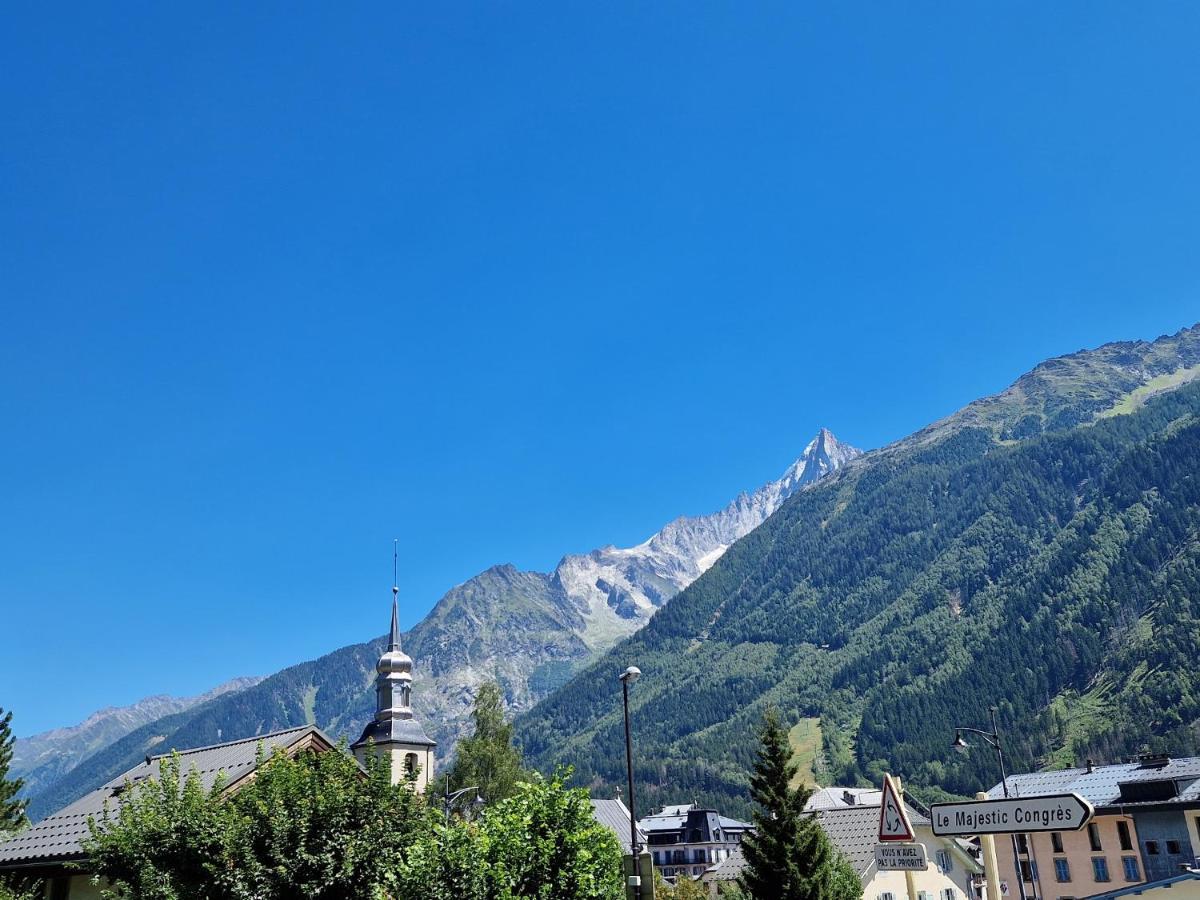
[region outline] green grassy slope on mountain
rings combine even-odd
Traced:
[[[1135,411],[1087,424],[1153,379],[1196,363],[1196,329],[1152,343],[1122,344],[1044,364],[992,403],[983,401],[897,445],[866,456],[834,477],[795,496],[631,637],[518,720],[518,731],[535,765],[572,762],[582,781],[604,790],[622,782],[623,750],[617,674],[631,663],[644,671],[631,697],[642,807],[697,798],[743,814],[755,723],[771,702],[792,722],[819,715],[830,779],[840,781],[875,780],[887,768],[912,782],[967,795],[999,779],[988,754],[949,754],[954,725],[984,724],[988,705],[999,704],[1015,765],[1028,768],[1081,753],[1107,759],[1145,745],[1174,751],[1195,750],[1200,709],[1200,620],[1196,538],[1200,530],[1200,385],[1186,385],[1130,406]],[[1084,696],[1102,678],[1122,687],[1065,733],[1053,701],[1068,691]],[[1017,439],[1013,430],[1032,415],[1039,425]]]
[[[1085,423],[1099,416],[1131,411],[1155,392],[1176,387],[1200,375],[1200,328],[1192,327],[1154,341],[1119,342],[1044,361],[1000,394],[980,399],[900,443],[929,442],[965,427],[981,427],[1002,440],[1016,440]]]

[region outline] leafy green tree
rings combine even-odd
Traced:
[[[18,794],[24,785],[20,779],[8,779],[8,773],[13,755],[13,746],[15,739],[11,730],[12,713],[0,709],[0,835],[10,834],[20,830],[28,824],[25,814],[25,801],[19,798]]]
[[[623,897],[622,854],[615,834],[595,820],[587,793],[581,789],[566,789],[564,782],[571,772],[561,770],[548,780],[537,774],[519,784],[513,796],[487,808],[479,827],[486,849],[492,900],[531,898],[538,900],[618,900]]]
[[[261,750],[255,775],[236,790],[220,783],[206,791],[197,773],[182,774],[179,755],[162,760],[158,778],[127,786],[115,808],[89,823],[92,833],[85,846],[95,871],[111,884],[107,897],[137,900],[395,900],[618,900],[622,895],[621,855],[616,836],[594,819],[587,793],[565,787],[566,772],[548,780],[536,775],[516,785],[512,796],[490,806],[478,822],[454,819],[447,823],[409,784],[391,785],[386,758],[373,759],[365,771],[345,752],[263,755]]]
[[[365,774],[356,761],[345,752],[301,753],[291,757],[279,753],[268,759],[261,752],[256,776],[233,794],[220,783],[206,791],[195,771],[183,776],[178,755],[161,761],[159,777],[129,786],[117,809],[90,823],[91,835],[85,846],[95,872],[113,884],[108,896],[147,900],[269,900],[304,896],[326,900],[374,899],[425,822],[424,802],[408,785],[391,785],[385,758],[372,760]]]
[[[443,824],[442,813],[431,810],[419,837],[387,880],[386,897],[401,900],[485,900],[489,897],[489,871],[486,855],[486,841],[476,825],[455,819]]]
[[[365,778],[357,762],[346,752],[301,753],[291,757],[279,752],[267,760],[261,752],[256,777],[228,800],[229,827],[226,862],[237,875],[238,895],[263,900],[303,897],[348,900],[370,897],[400,860],[424,821],[424,804],[409,784],[392,785],[386,757],[369,757]]]
[[[759,732],[760,747],[751,783],[751,794],[758,807],[754,816],[756,831],[745,838],[743,848],[747,864],[739,885],[756,900],[857,900],[862,894],[860,882],[854,872],[831,844],[815,817],[804,814],[804,807],[812,791],[804,786],[794,789],[790,785],[797,770],[787,738],[776,711],[768,707]]]
[[[459,742],[454,763],[446,776],[451,790],[476,784],[482,797],[489,803],[494,803],[512,796],[517,786],[526,776],[520,751],[513,744],[513,727],[505,718],[501,689],[494,681],[482,685],[477,694],[473,711],[474,731],[471,736]]]
[[[159,778],[126,785],[115,809],[107,806],[101,819],[89,818],[90,836],[83,845],[95,872],[113,885],[106,897],[128,896],[136,900],[230,900],[238,896],[220,862],[226,855],[229,832],[227,817],[216,801],[221,785],[206,791],[196,771],[183,775],[178,754],[160,761]]]
[[[44,888],[40,882],[30,880],[28,886],[24,884],[8,883],[5,878],[0,877],[0,900],[40,900],[44,895]]]
[[[685,875],[678,876],[675,885],[670,885],[655,868],[655,900],[705,900],[709,895],[707,890],[700,882]]]

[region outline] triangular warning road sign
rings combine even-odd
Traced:
[[[890,775],[884,774],[878,839],[880,842],[897,841],[914,841],[914,833],[903,800]]]

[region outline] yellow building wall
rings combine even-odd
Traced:
[[[401,747],[391,747],[391,771],[393,783],[398,783],[406,778],[408,774],[407,758],[411,755],[414,759],[418,772],[415,786],[418,793],[422,793],[426,790],[432,778],[435,762],[432,748],[422,747]]]
[[[1184,813],[1187,823],[1189,838],[1193,854],[1197,861],[1197,865],[1200,866],[1200,809],[1192,809]]]
[[[1052,832],[1027,834],[1030,855],[1019,857],[1036,863],[1037,880],[1025,883],[1026,896],[1031,900],[1035,896],[1041,900],[1060,900],[1064,898],[1082,898],[1107,891],[1116,890],[1145,880],[1139,849],[1139,840],[1133,820],[1129,816],[1097,815],[1092,821],[1099,829],[1101,850],[1092,851],[1088,830],[1060,832],[1064,852],[1058,853],[1053,851]],[[1011,838],[1007,835],[996,835],[996,843],[1000,879],[1008,888],[1004,900],[1020,900],[1021,896]],[[1103,882],[1095,880],[1092,860],[1099,856],[1107,861],[1109,880]],[[1070,882],[1057,882],[1055,859],[1066,859],[1070,870]],[[1122,858],[1127,856],[1136,859],[1138,879],[1133,881],[1126,880]],[[1124,821],[1129,829],[1131,849],[1121,850],[1117,822]]]

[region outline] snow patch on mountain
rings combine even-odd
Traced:
[[[824,427],[782,476],[750,494],[742,493],[723,509],[709,515],[677,518],[639,545],[631,548],[603,547],[587,554],[564,556],[553,574],[569,601],[584,618],[583,640],[597,650],[640,628],[655,610],[710,568],[731,545],[757,527],[797,491],[845,465],[862,452],[839,441]]]

